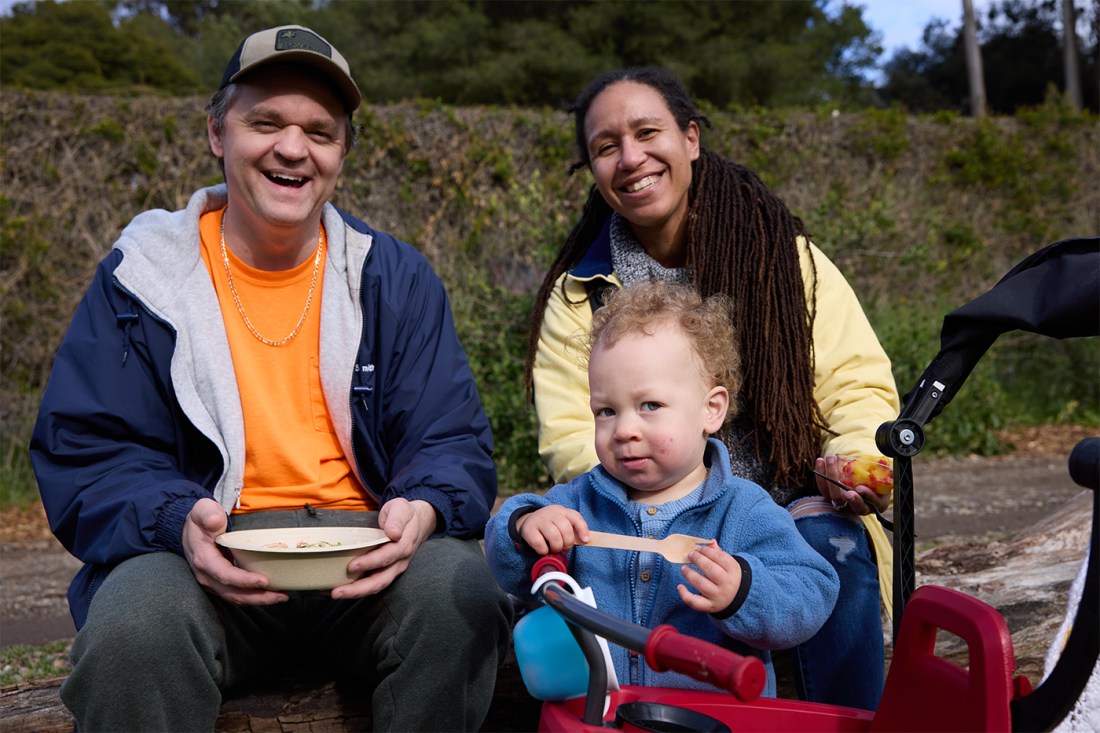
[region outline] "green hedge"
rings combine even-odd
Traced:
[[[849,114],[833,110],[707,111],[714,124],[703,143],[756,169],[806,223],[816,243],[847,273],[893,362],[900,390],[905,393],[938,350],[938,331],[944,315],[992,286],[1002,274],[1030,252],[1059,239],[1097,234],[1100,220],[1100,129],[1094,116],[1072,112],[1056,100],[1013,117],[976,121],[951,115],[915,118],[894,110]],[[335,203],[422,249],[448,284],[455,316],[495,433],[502,492],[544,487],[547,479],[536,454],[534,417],[520,384],[532,298],[542,273],[574,221],[592,180],[585,172],[566,175],[573,158],[571,121],[561,112],[535,109],[459,108],[421,101],[360,110],[361,144],[350,153]],[[4,377],[0,392],[0,505],[35,495],[25,452],[31,421],[57,345],[95,266],[126,221],[148,207],[181,208],[194,188],[221,180],[206,143],[201,99],[70,96],[6,91],[0,99],[0,142],[5,174],[0,181],[0,356]],[[947,410],[930,426],[930,451],[991,453],[1001,449],[993,432],[1011,422],[1100,424],[1100,348],[1096,339],[1061,342],[1015,333],[994,347]]]

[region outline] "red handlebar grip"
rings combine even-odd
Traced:
[[[728,691],[742,701],[751,702],[759,698],[766,681],[766,671],[762,661],[755,656],[742,656],[706,641],[682,634],[670,625],[661,625],[652,630],[646,641],[644,655],[649,666],[657,671],[673,670]]]
[[[544,556],[538,559],[534,564],[531,571],[532,580],[536,579],[544,573],[553,571],[566,572],[568,566],[563,555],[559,553]]]

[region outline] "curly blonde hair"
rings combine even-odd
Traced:
[[[717,294],[703,299],[693,287],[661,281],[636,283],[617,290],[608,296],[604,306],[594,313],[592,326],[584,345],[589,356],[597,346],[611,347],[625,336],[635,334],[651,334],[658,324],[672,322],[679,326],[691,344],[701,366],[702,376],[712,386],[724,386],[730,395],[726,422],[736,414],[739,392],[742,380],[739,352],[731,319],[731,303],[728,297]]]

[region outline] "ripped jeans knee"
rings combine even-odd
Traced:
[[[866,570],[876,572],[870,541],[861,521],[851,513],[838,511],[824,497],[807,497],[793,502],[788,508],[802,537],[835,567],[851,564],[864,565]]]

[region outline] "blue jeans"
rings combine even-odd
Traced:
[[[834,610],[820,631],[812,638],[792,650],[795,683],[800,699],[875,711],[882,693],[885,675],[884,648],[877,570],[868,537],[860,521],[855,516],[828,510],[796,518],[796,527],[804,539],[835,568],[840,580],[840,592]]]

